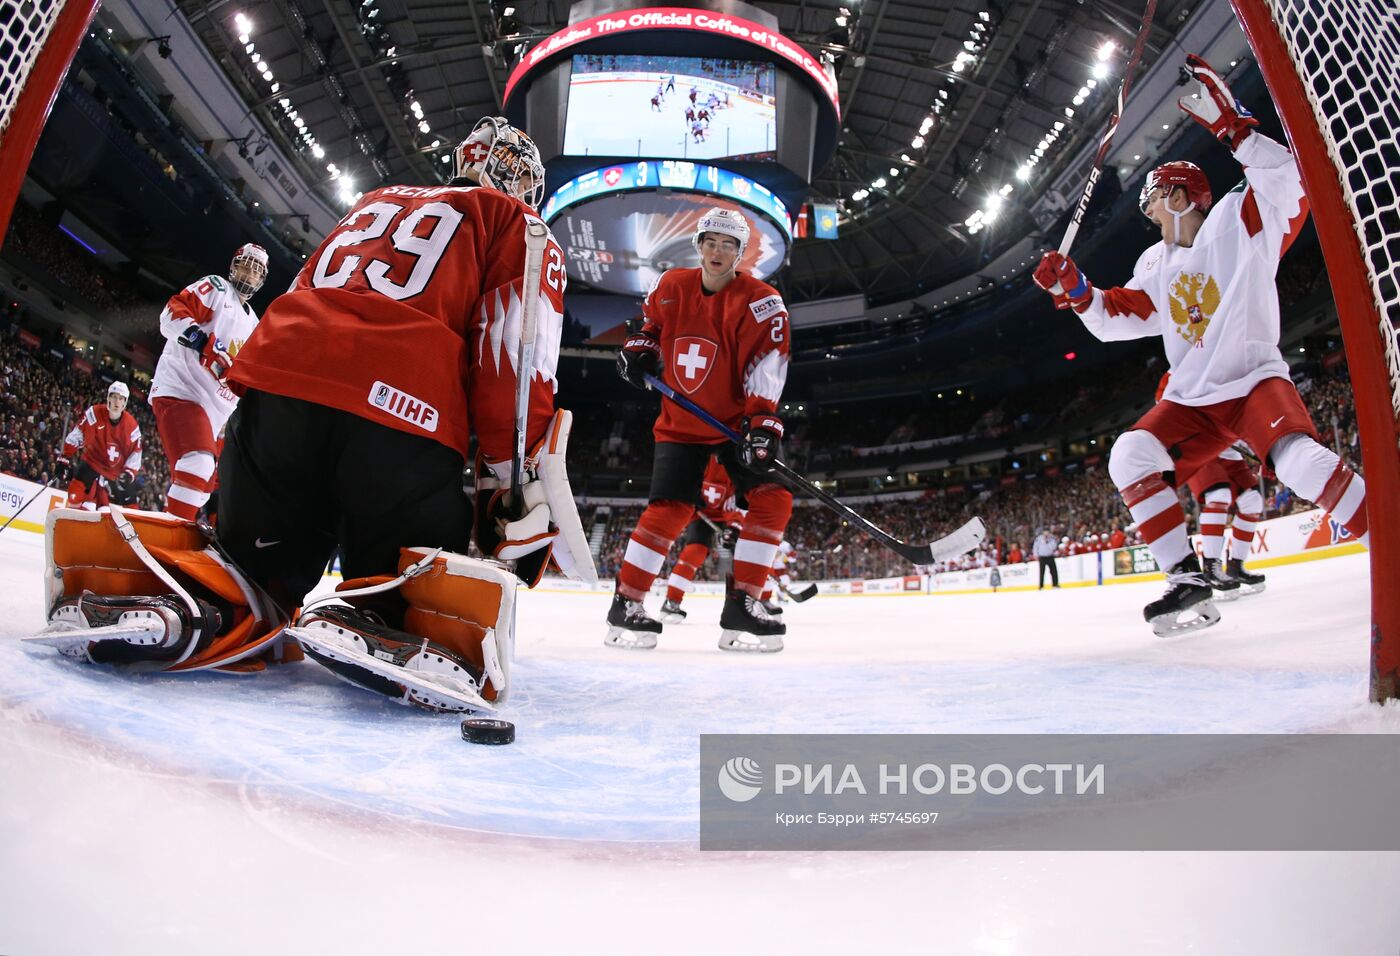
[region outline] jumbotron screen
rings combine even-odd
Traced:
[[[563,150],[566,155],[651,158],[773,160],[777,154],[775,75],[773,64],[742,60],[641,55],[585,54],[572,57]]]

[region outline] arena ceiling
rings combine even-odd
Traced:
[[[763,0],[755,5],[777,17],[781,33],[834,58],[844,123],[836,157],[815,177],[813,201],[837,203],[842,208],[839,240],[799,240],[777,282],[792,302],[863,292],[875,303],[907,297],[970,273],[1002,248],[1036,230],[1028,206],[1059,166],[1100,135],[1112,108],[1122,69],[1142,21],[1140,0]],[[556,0],[177,0],[179,6],[289,154],[302,157],[306,177],[336,196],[325,165],[332,162],[362,190],[387,182],[433,182],[445,173],[442,157],[479,116],[499,111],[501,92],[518,51],[567,25],[569,4]],[[1193,0],[1160,0],[1145,53],[1144,68],[1167,50],[1193,9]],[[1072,105],[1090,77],[1106,40],[1116,45],[1105,75],[1081,104]],[[1025,182],[1015,175],[1057,123],[1064,123]],[[1008,187],[995,219],[979,230],[966,224]],[[252,24],[244,43],[239,14]]]

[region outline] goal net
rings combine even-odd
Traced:
[[[66,72],[97,6],[97,0],[0,0],[0,237],[6,231],[15,198],[39,136]]]
[[[1400,91],[1400,11],[1393,0],[1232,0],[1282,119],[1300,167],[1324,253],[1336,303],[1353,385],[1367,488],[1372,594],[1372,700],[1400,697],[1400,596],[1395,569],[1400,567],[1400,512],[1393,503],[1400,492],[1400,360],[1396,324],[1400,319]]]

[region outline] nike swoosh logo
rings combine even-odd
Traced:
[[[1286,416],[1282,416],[1277,419],[1271,422],[1270,427],[1275,429],[1281,421],[1282,422]]]
[[[265,541],[259,537],[260,538],[255,539],[254,545],[258,550],[280,544],[280,540]]]
[[[671,299],[661,299],[660,302],[661,305],[666,305],[675,303],[677,300],[673,298]]]

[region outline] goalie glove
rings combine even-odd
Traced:
[[[193,323],[182,332],[177,341],[182,345],[198,353],[200,364],[211,372],[216,378],[221,379],[232,365],[233,359],[221,342],[197,324]]]
[[[1200,93],[1181,98],[1178,102],[1180,108],[1233,150],[1237,149],[1253,128],[1259,125],[1257,120],[1234,98],[1224,80],[1199,56],[1192,54],[1187,56],[1186,65],[1181,69],[1184,75],[1200,84]]]
[[[1092,302],[1093,287],[1072,260],[1053,250],[1044,254],[1033,274],[1033,279],[1038,286],[1051,294],[1057,309],[1073,308],[1077,312],[1084,312]]]
[[[475,502],[475,538],[481,552],[502,561],[515,561],[515,574],[531,588],[539,582],[551,558],[562,573],[573,579],[597,584],[597,575],[568,480],[565,461],[573,414],[566,410],[557,410],[540,442],[528,454],[522,468],[522,505],[517,508],[510,495],[511,461],[490,462],[478,457]]]

